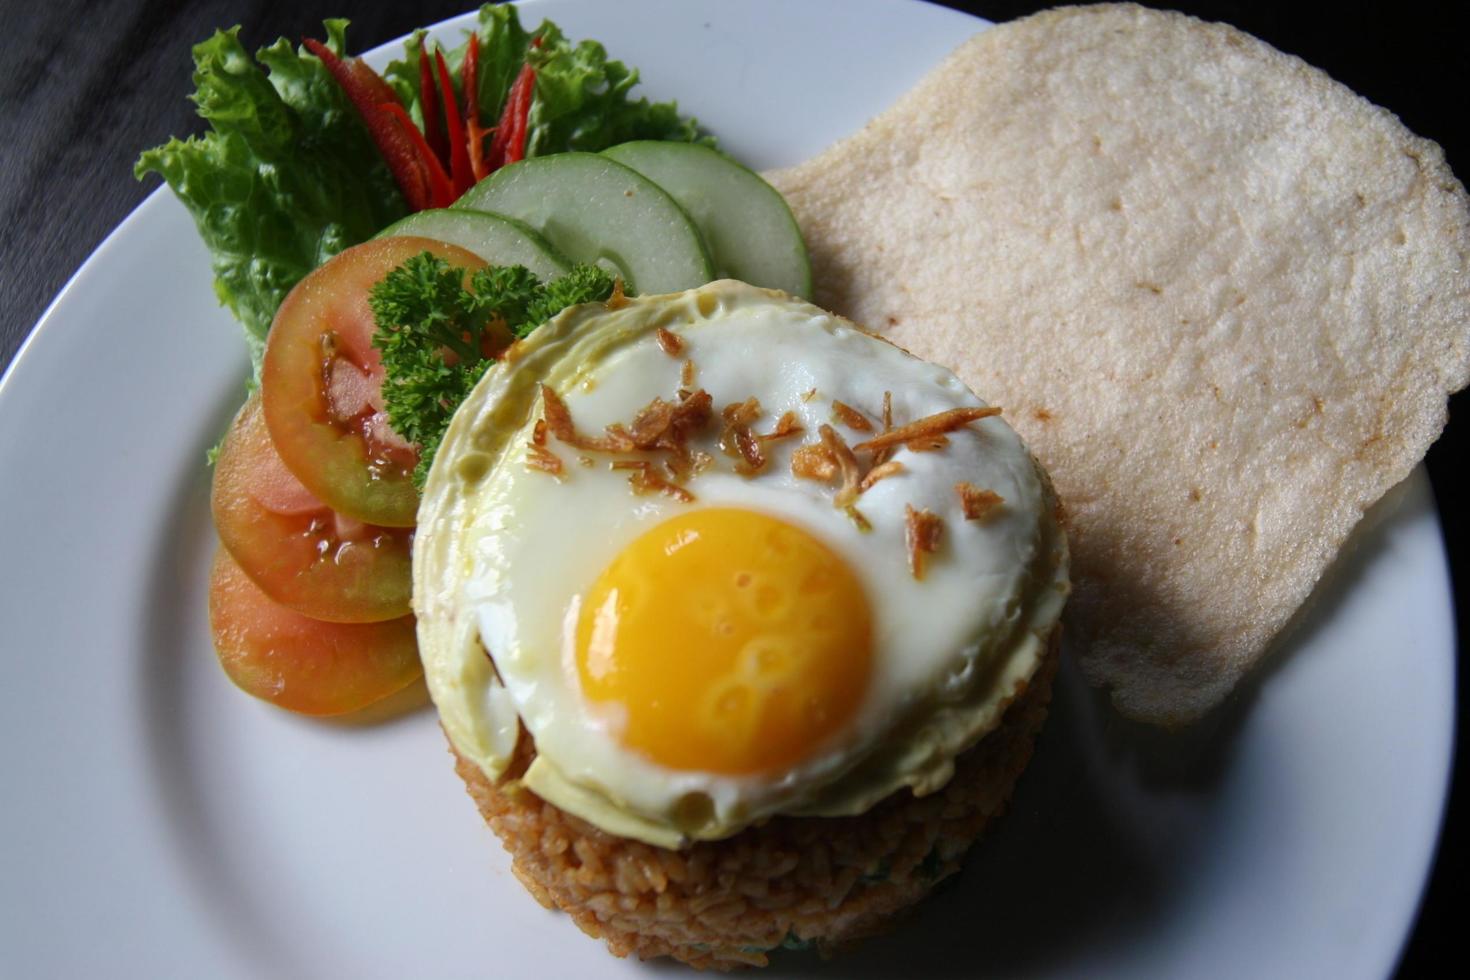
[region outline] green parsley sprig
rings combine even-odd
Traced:
[[[369,302],[377,324],[373,344],[380,351],[386,376],[381,390],[393,430],[420,447],[421,460],[413,475],[415,484],[421,488],[452,415],[493,362],[486,350],[486,331],[501,323],[520,338],[570,305],[605,300],[612,294],[615,279],[597,266],[579,265],[563,276],[543,284],[524,266],[490,266],[473,272],[467,286],[464,271],[425,251],[399,266],[371,289]]]

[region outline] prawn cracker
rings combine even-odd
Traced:
[[[922,357],[950,365],[1020,431],[1053,477],[1071,518],[1075,587],[1068,620],[1086,674],[1128,715],[1160,724],[1190,723],[1222,701],[1304,602],[1367,508],[1409,473],[1445,425],[1448,395],[1470,381],[1470,224],[1466,196],[1437,147],[1318,70],[1230,27],[1127,5],[1060,9],[980,32],[881,117],[811,161],[769,176],[793,207],[811,247],[818,302],[877,330]]]

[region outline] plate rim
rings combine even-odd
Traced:
[[[171,193],[165,184],[154,189],[115,225],[88,255],[43,310],[0,375],[0,416],[6,415],[16,386],[13,378],[25,371],[27,379],[34,369],[26,367],[43,355],[52,335],[65,328],[65,310],[70,300],[111,256],[119,246],[120,239],[151,220],[150,215],[165,203],[160,199]],[[1424,905],[1427,884],[1439,858],[1445,835],[1445,825],[1454,760],[1454,741],[1457,728],[1455,683],[1459,675],[1453,640],[1458,628],[1451,599],[1448,624],[1452,642],[1448,657],[1449,681],[1448,750],[1437,763],[1437,813],[1434,832],[1424,844],[1426,856],[1419,873],[1415,899],[1405,910],[1399,940],[1388,961],[1389,971],[1401,958]],[[1452,595],[1448,549],[1438,511],[1430,509],[1438,545],[1436,579],[1444,583],[1446,593]],[[872,6],[901,7],[928,7],[984,27],[989,22],[962,11],[938,6],[925,0],[878,0]],[[435,33],[461,29],[472,23],[478,12],[473,10],[427,27]],[[592,0],[521,0],[519,7],[549,11],[558,6],[576,6]],[[383,59],[396,53],[403,39],[398,37],[363,53],[368,60]],[[1428,480],[1422,460],[1408,479]]]

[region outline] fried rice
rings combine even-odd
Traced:
[[[965,853],[1006,806],[1045,719],[1058,658],[1059,630],[1054,628],[1047,655],[1030,681],[1014,693],[1000,725],[956,760],[955,775],[942,790],[922,798],[901,790],[863,815],[842,818],[778,817],[721,841],[697,842],[680,850],[668,850],[608,834],[538,798],[517,781],[536,753],[524,730],[515,760],[500,780],[492,783],[477,766],[456,754],[456,768],[485,819],[511,855],[516,876],[545,908],[564,910],[584,932],[604,940],[612,954],[648,959],[667,955],[697,968],[729,969],[766,965],[772,949],[813,946],[824,953],[879,931],[959,869]]]

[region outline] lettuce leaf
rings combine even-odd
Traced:
[[[368,239],[409,210],[360,117],[320,61],[283,38],[258,52],[253,61],[238,40],[238,27],[218,32],[193,48],[195,93],[192,98],[210,131],[143,152],[134,169],[137,178],[159,173],[189,210],[211,255],[217,295],[243,325],[257,374],[267,332],[280,302],[305,275],[336,252]],[[484,124],[495,125],[514,79],[529,56],[539,73],[528,126],[527,156],[570,150],[594,151],[630,139],[667,139],[707,142],[694,120],[680,117],[674,102],[656,103],[628,97],[639,76],[590,40],[572,46],[554,24],[544,21],[533,34],[523,29],[513,5],[486,5],[479,10],[479,107]],[[391,64],[384,76],[420,125],[418,60],[425,34],[421,30],[406,41],[404,58]],[[326,20],[327,47],[344,56],[346,20]],[[446,54],[457,96],[467,41]]]
[[[196,91],[192,98],[211,129],[202,135],[169,142],[142,154],[135,167],[135,177],[158,172],[188,208],[211,255],[216,294],[242,323],[256,368],[273,315],[290,289],[323,260],[367,238],[407,213],[407,206],[357,114],[319,60],[282,39],[258,52],[259,67],[238,41],[238,27],[217,33],[193,48]],[[346,20],[326,21],[327,44],[335,53],[344,53]]]

